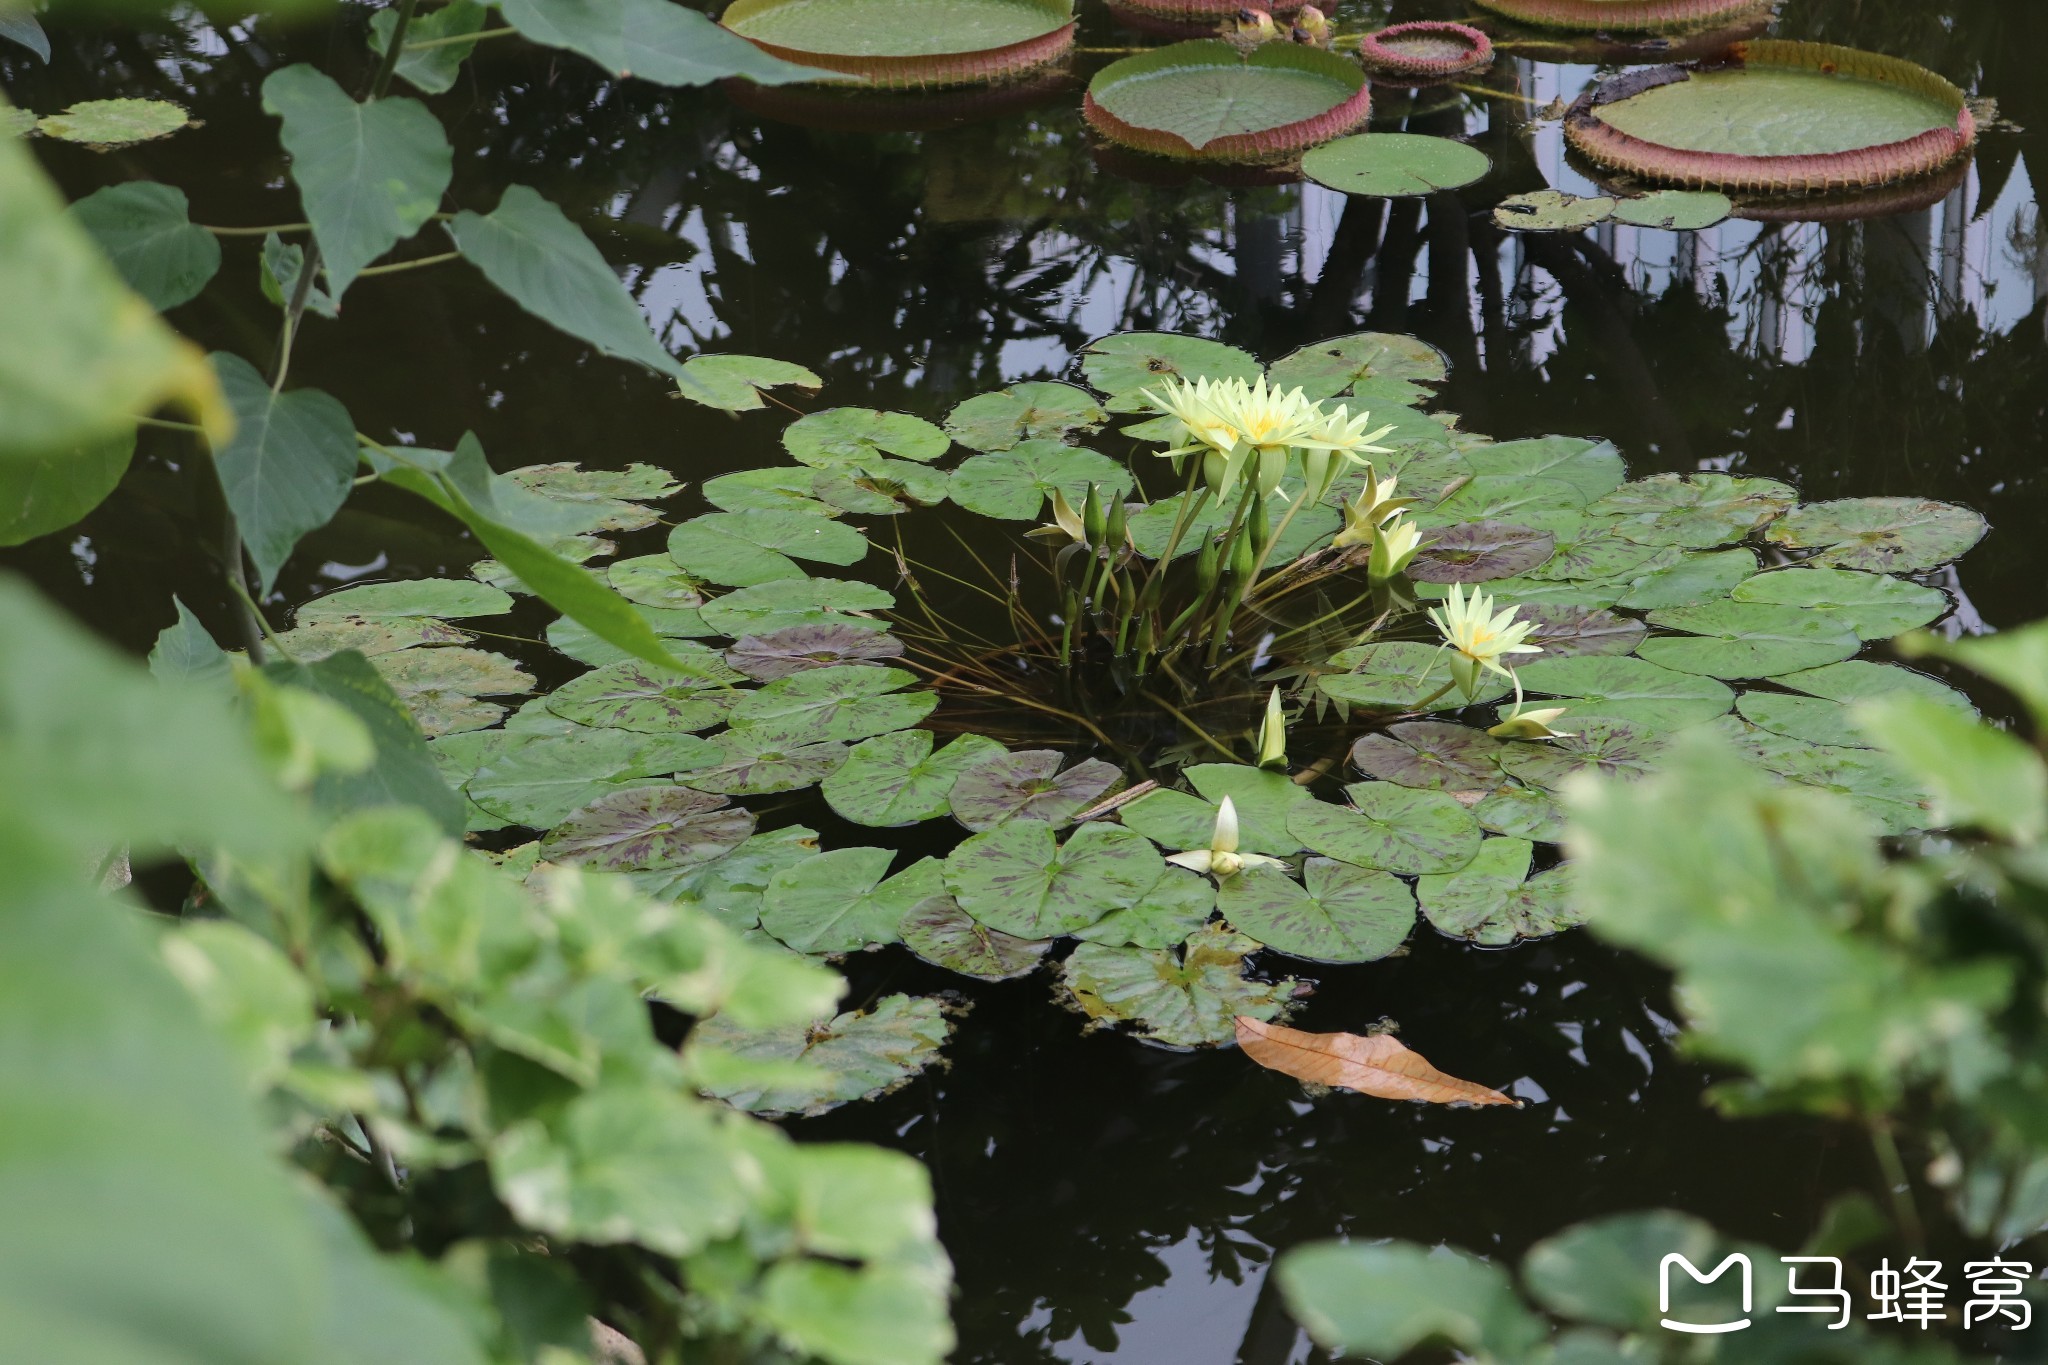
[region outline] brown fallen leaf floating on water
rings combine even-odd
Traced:
[[[1447,1075],[1389,1034],[1366,1036],[1347,1033],[1312,1033],[1270,1024],[1242,1015],[1235,1017],[1236,1040],[1247,1056],[1258,1064],[1309,1083],[1342,1088],[1381,1098],[1450,1104],[1519,1106],[1519,1102],[1498,1091]]]

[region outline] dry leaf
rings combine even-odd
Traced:
[[[1309,1083],[1339,1087],[1382,1098],[1449,1104],[1520,1105],[1501,1092],[1442,1073],[1390,1034],[1363,1036],[1347,1033],[1312,1033],[1267,1023],[1242,1015],[1235,1017],[1236,1040],[1247,1056],[1259,1064]]]

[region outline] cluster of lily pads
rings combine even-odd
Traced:
[[[1059,999],[1094,1020],[1171,1047],[1228,1043],[1234,1015],[1275,1020],[1308,988],[1303,964],[1368,962],[1398,951],[1423,918],[1435,932],[1490,946],[1551,934],[1574,923],[1554,793],[1577,773],[1643,774],[1674,731],[1710,726],[1778,778],[1840,791],[1897,833],[1925,824],[1926,796],[1847,722],[1847,702],[1904,690],[1968,708],[1958,693],[1902,666],[1859,659],[1866,645],[1944,616],[1946,594],[1914,579],[1974,545],[1985,526],[1969,509],[1910,498],[1805,503],[1783,482],[1714,472],[1630,479],[1611,444],[1572,436],[1496,442],[1424,407],[1445,366],[1426,343],[1368,332],[1316,344],[1263,367],[1245,351],[1197,338],[1139,332],[1100,339],[1080,356],[1078,383],[1026,382],[966,400],[940,425],[909,414],[843,407],[800,417],[783,434],[793,464],[718,476],[696,491],[710,507],[672,526],[665,550],[586,570],[635,607],[680,667],[630,657],[565,618],[547,628],[548,644],[590,670],[506,712],[534,676],[473,637],[516,605],[491,563],[473,580],[353,586],[306,604],[281,643],[297,657],[361,649],[414,710],[478,837],[515,873],[568,862],[701,906],[751,939],[818,957],[898,945],[972,980],[1000,980],[1048,969]],[[1285,561],[1324,557],[1364,479],[1397,479],[1424,541],[1402,580],[1373,589],[1360,568],[1337,568],[1367,604],[1338,630],[1296,631],[1284,614],[1245,618],[1232,642],[1249,648],[1196,686],[1230,698],[1162,700],[1150,742],[1035,747],[1003,743],[927,625],[909,561],[874,548],[893,518],[938,508],[1027,529],[1056,505],[1115,499],[1131,555],[1159,555],[1177,508],[1159,451],[1185,437],[1143,397],[1165,380],[1258,379],[1370,410],[1385,451],[1288,518]],[[891,995],[862,1011],[758,1036],[713,1019],[717,1047],[824,1064],[838,1080],[825,1094],[739,1087],[723,1097],[756,1112],[809,1112],[893,1085],[935,1059],[956,1011],[941,999]],[[661,470],[539,466],[509,479],[583,517],[558,548],[595,561],[681,491]],[[1450,667],[1457,651],[1426,607],[1476,584],[1535,651],[1509,657],[1519,689],[1563,711],[1546,726],[1501,729],[1508,676]],[[904,860],[892,842],[826,849],[803,820],[824,813],[880,831],[938,822],[961,836],[946,856]],[[1045,665],[1048,633],[1023,630],[1011,657]],[[1273,505],[1307,492],[1294,464]],[[889,585],[829,573],[869,564]],[[1035,611],[1028,586],[1011,599],[1019,617]],[[1076,658],[1062,685],[1101,665]]]

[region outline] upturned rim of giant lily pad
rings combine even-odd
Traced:
[[[1084,118],[1104,137],[1135,149],[1179,160],[1265,164],[1280,162],[1362,124],[1370,113],[1370,92],[1363,70],[1356,63],[1330,52],[1289,43],[1265,43],[1247,55],[1220,39],[1180,43],[1118,60],[1100,70],[1090,82],[1083,106]],[[1176,131],[1134,123],[1106,109],[1102,99],[1125,81],[1163,78],[1176,68],[1231,67],[1294,70],[1327,79],[1334,91],[1349,90],[1319,114],[1251,132],[1222,135],[1197,145]]]
[[[1724,25],[1737,16],[1769,9],[1776,0],[1476,0],[1480,7],[1521,22],[1546,28],[1623,33],[1654,33]]]
[[[1159,31],[1187,33],[1198,24],[1200,33],[1213,33],[1219,23],[1237,14],[1241,8],[1262,11],[1278,17],[1296,12],[1304,0],[1106,0],[1106,7],[1120,20],[1141,20],[1146,25],[1172,25]]]
[[[1732,44],[1712,63],[1712,69],[1803,71],[1818,77],[1846,77],[1899,87],[1953,110],[1953,122],[1906,138],[1842,151],[1778,155],[1762,155],[1673,147],[1627,133],[1607,122],[1599,111],[1661,88],[1691,80],[1691,69],[1674,66],[1650,68],[1614,77],[1581,94],[1566,112],[1564,133],[1573,149],[1604,168],[1664,184],[1762,194],[1815,193],[1885,185],[1931,175],[1966,157],[1974,144],[1977,125],[1962,91],[1938,74],[1903,59],[1836,45],[1782,40],[1757,40]]]
[[[771,55],[799,65],[852,77],[865,85],[885,89],[916,89],[933,87],[987,85],[1020,80],[1065,59],[1073,49],[1077,24],[1071,0],[977,0],[1013,8],[1044,10],[1047,23],[1045,31],[1021,40],[991,47],[950,52],[898,54],[857,54],[818,47],[804,48],[772,42],[748,32],[748,27],[766,15],[807,0],[734,0],[718,21],[721,25]],[[896,0],[903,5],[925,4],[934,9],[932,24],[944,28],[944,10],[960,0]]]
[[[1393,25],[1363,36],[1358,47],[1359,60],[1377,81],[1389,78],[1403,82],[1440,79],[1479,70],[1491,64],[1494,55],[1492,42],[1485,33],[1468,25],[1447,21],[1420,20]],[[1456,44],[1463,52],[1430,57],[1418,44],[1433,46]]]

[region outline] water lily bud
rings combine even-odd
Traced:
[[[1220,574],[1221,545],[1216,538],[1210,536],[1205,538],[1197,559],[1196,574],[1198,588],[1205,592],[1214,587]]]
[[[1088,487],[1082,514],[1085,543],[1091,546],[1102,545],[1105,526],[1105,515],[1098,485],[1091,483]]]
[[[1233,480],[1230,460],[1222,453],[1212,450],[1203,454],[1203,474],[1214,496],[1220,501],[1227,496]]]
[[[1258,735],[1258,766],[1266,768],[1284,768],[1287,762],[1285,720],[1282,708],[1280,688],[1276,687],[1271,690],[1265,714]]]
[[[1476,697],[1480,682],[1481,666],[1477,660],[1454,651],[1449,653],[1449,665],[1453,679],[1468,701]]]
[[[1258,458],[1257,477],[1259,491],[1263,494],[1270,495],[1277,489],[1285,473],[1287,461],[1286,450],[1260,450]]]
[[[1245,528],[1254,552],[1263,553],[1270,542],[1272,531],[1271,521],[1267,514],[1265,495],[1261,492],[1255,492],[1246,520]]]
[[[1294,19],[1295,30],[1306,37],[1297,37],[1296,41],[1305,41],[1321,46],[1328,46],[1334,41],[1334,33],[1331,23],[1321,9],[1313,5],[1303,5]]]
[[[1230,569],[1232,574],[1241,579],[1249,577],[1255,561],[1255,551],[1249,537],[1241,535],[1233,542]]]
[[[1555,731],[1550,724],[1565,713],[1564,706],[1527,710],[1517,710],[1486,731],[1488,735],[1499,739],[1536,740],[1570,737],[1568,732]]]
[[[1127,506],[1120,495],[1112,500],[1104,533],[1103,542],[1113,553],[1122,549],[1128,537],[1127,522]]]
[[[1419,530],[1405,519],[1399,519],[1375,530],[1368,565],[1368,576],[1371,581],[1384,582],[1404,572],[1420,548],[1421,538]]]
[[[1335,451],[1308,449],[1303,451],[1302,457],[1307,491],[1304,495],[1310,503],[1320,502],[1334,482],[1336,473]]]

